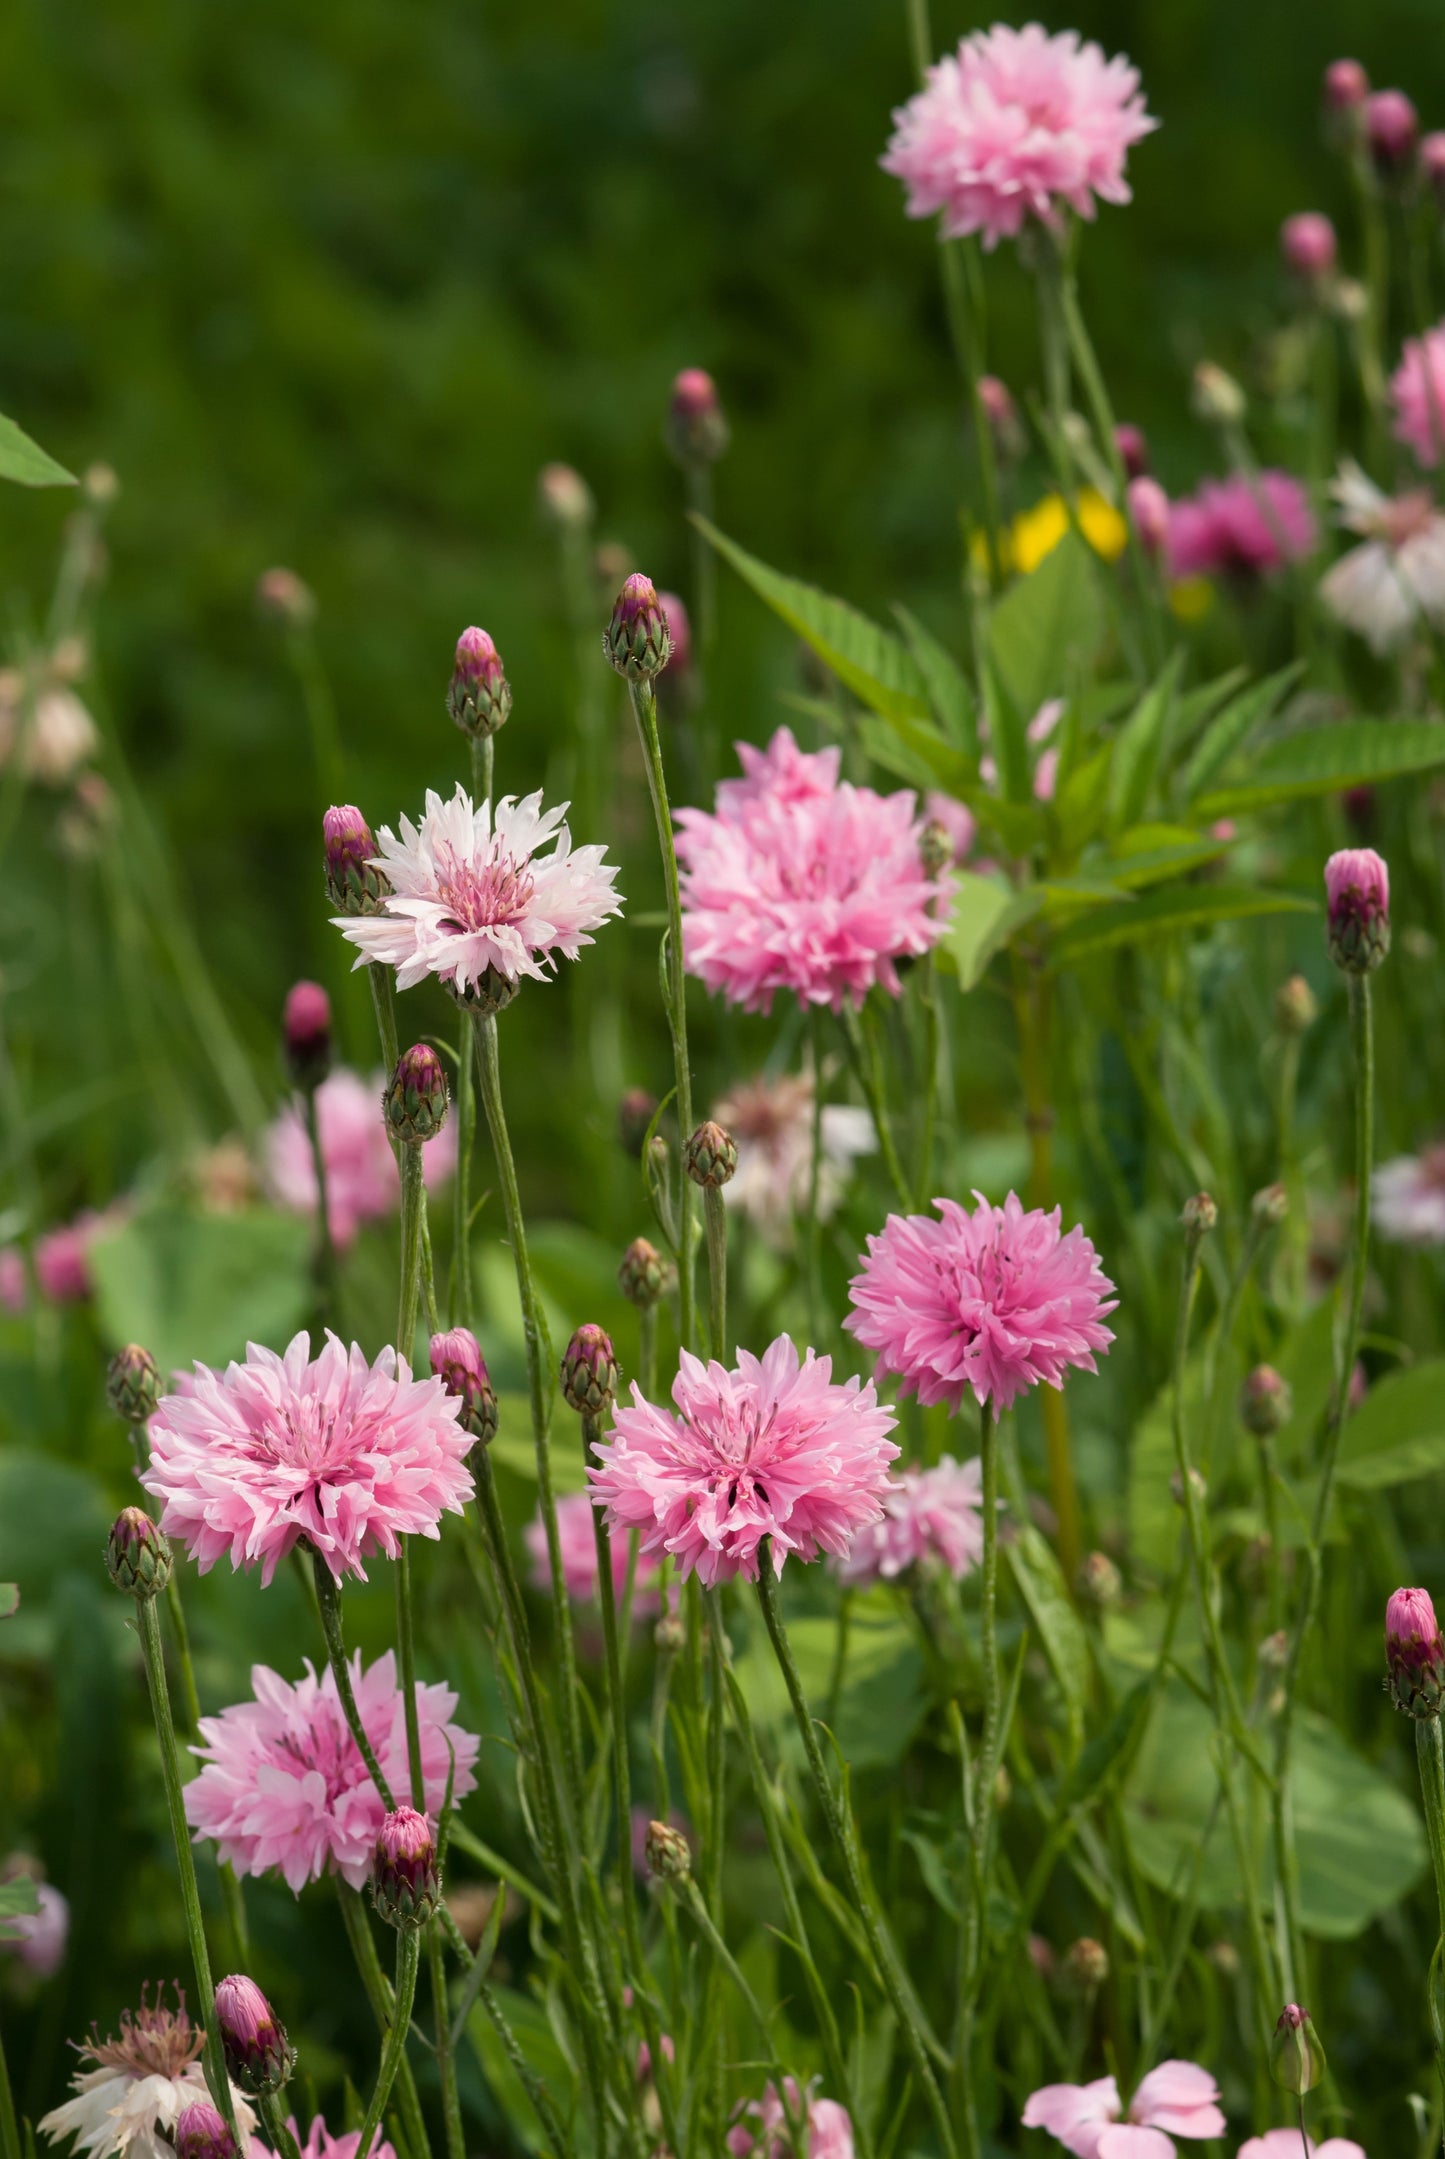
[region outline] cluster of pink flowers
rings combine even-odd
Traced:
[[[962,1464],[949,1455],[929,1469],[905,1469],[886,1489],[882,1519],[860,1530],[837,1570],[841,1581],[851,1587],[866,1587],[879,1580],[892,1581],[919,1563],[933,1561],[960,1580],[978,1564],[984,1547],[980,1461],[976,1457]]]
[[[386,1811],[346,1721],[330,1666],[318,1678],[308,1663],[306,1677],[293,1686],[261,1664],[252,1669],[253,1699],[201,1720],[196,1755],[205,1765],[185,1790],[186,1818],[197,1836],[214,1838],[221,1856],[244,1875],[260,1875],[275,1867],[294,1891],[331,1869],[357,1889],[367,1880]],[[427,1808],[436,1815],[445,1800],[450,1764],[455,1760],[454,1798],[472,1790],[479,1740],[451,1721],[458,1698],[447,1686],[418,1684],[416,1695]],[[362,1725],[393,1793],[406,1790],[408,1767],[404,1702],[390,1651],[363,1671],[359,1652],[351,1661],[352,1686]]]
[[[327,1188],[327,1210],[332,1239],[339,1250],[351,1245],[363,1223],[392,1216],[399,1207],[400,1177],[382,1114],[383,1078],[379,1072],[368,1080],[347,1067],[338,1067],[317,1087],[314,1100]],[[269,1128],[265,1140],[267,1183],[277,1202],[298,1214],[314,1215],[317,1202],[315,1170],[309,1137],[299,1107],[288,1103]],[[456,1170],[457,1130],[451,1119],[422,1150],[423,1173],[428,1190],[445,1181]]]
[[[1420,465],[1431,469],[1440,464],[1445,451],[1445,323],[1439,323],[1421,336],[1404,341],[1401,362],[1390,383],[1395,437],[1408,445]]]
[[[874,984],[899,995],[898,958],[925,953],[942,932],[933,910],[942,890],[922,867],[916,799],[909,791],[886,796],[838,779],[839,752],[802,753],[785,727],[762,753],[739,746],[745,777],[718,787],[715,813],[686,808],[678,814],[677,854],[682,870],[684,952],[687,968],[713,990],[749,1011],[768,1011],[778,991],[792,991],[803,1004],[860,1005]]]
[[[1253,478],[1239,474],[1202,483],[1195,495],[1175,500],[1169,507],[1165,546],[1168,570],[1173,578],[1214,577],[1256,579],[1309,556],[1315,546],[1316,529],[1305,488],[1290,473],[1268,468]]]
[[[593,1520],[595,1512],[587,1492],[567,1494],[555,1503],[564,1582],[569,1599],[584,1605],[597,1599],[599,1574]],[[661,1562],[657,1553],[639,1554],[634,1583],[633,1612],[636,1618],[653,1614],[661,1608],[657,1580]],[[548,1589],[551,1583],[550,1559],[545,1525],[540,1514],[526,1528],[525,1539],[532,1564],[533,1579],[539,1588]],[[621,1534],[609,1539],[614,1596],[620,1601],[624,1593],[629,1561],[629,1539]]]
[[[944,238],[981,234],[986,248],[1018,235],[1029,218],[1057,228],[1066,209],[1092,219],[1096,199],[1122,204],[1131,198],[1124,174],[1127,150],[1158,124],[1146,113],[1137,73],[1124,58],[1106,59],[1100,48],[1069,31],[1051,37],[1036,23],[1017,30],[1001,24],[970,36],[929,70],[924,88],[894,115],[895,131],[881,163],[908,188],[907,214],[921,218],[940,214]]]
[[[1125,2113],[1113,2075],[1085,2085],[1058,2084],[1042,2087],[1029,2097],[1022,2116],[1023,2126],[1044,2129],[1079,2159],[1173,2159],[1172,2136],[1206,2140],[1223,2135],[1226,2126],[1215,2079],[1205,2069],[1187,2061],[1167,2060],[1143,2077]]]

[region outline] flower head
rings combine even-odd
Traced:
[[[617,672],[632,683],[649,680],[667,667],[672,648],[668,621],[651,579],[639,571],[626,576],[613,609],[610,623],[603,639],[603,651]]]
[[[220,1856],[244,1875],[260,1875],[275,1867],[294,1891],[332,1869],[356,1889],[366,1882],[386,1810],[350,1731],[329,1665],[319,1679],[308,1663],[307,1676],[293,1686],[261,1664],[252,1668],[253,1699],[200,1721],[200,1745],[193,1750],[205,1765],[185,1789],[186,1816],[195,1834],[215,1839]],[[427,1808],[435,1813],[444,1805],[450,1762],[455,1761],[454,1797],[472,1790],[479,1741],[451,1721],[458,1697],[445,1686],[418,1684],[416,1697]],[[350,1665],[358,1712],[381,1769],[394,1790],[405,1788],[408,1774],[405,1710],[391,1651],[363,1671],[359,1652]]]
[[[908,188],[907,214],[924,218],[939,213],[945,239],[980,233],[986,248],[1018,235],[1029,217],[1058,229],[1066,207],[1092,220],[1096,199],[1123,204],[1131,198],[1124,174],[1127,150],[1158,124],[1146,113],[1137,72],[1121,57],[1107,60],[1098,46],[1069,31],[1051,37],[1036,23],[1018,30],[1000,24],[964,39],[956,52],[929,68],[924,88],[894,114],[895,130],[881,164]]]
[[[175,2133],[181,2114],[188,2108],[211,2101],[200,2059],[205,2037],[187,2016],[183,1994],[176,1988],[176,2009],[166,2008],[159,1988],[154,2004],[143,1998],[140,2011],[123,2011],[118,2032],[103,2039],[95,2032],[77,2049],[85,2066],[72,2079],[73,2097],[41,2118],[38,2129],[52,2141],[72,2140],[73,2151],[101,2159],[175,2159]],[[232,2091],[237,2126],[245,2137],[256,2128],[256,2116],[244,2098]]]
[[[611,1341],[605,1330],[595,1323],[586,1323],[574,1331],[561,1360],[560,1376],[564,1401],[580,1416],[599,1418],[613,1398],[617,1379],[617,1362]]]
[[[1365,974],[1377,968],[1389,953],[1391,939],[1389,873],[1385,861],[1371,848],[1339,850],[1328,858],[1324,873],[1327,909],[1327,931],[1330,954],[1338,967],[1351,974]]]
[[[1288,269],[1307,284],[1316,285],[1329,276],[1335,265],[1337,254],[1337,241],[1332,221],[1322,213],[1306,211],[1294,214],[1284,221],[1280,234],[1281,253]]]
[[[1039,1380],[1057,1387],[1069,1366],[1095,1371],[1094,1352],[1106,1350],[1114,1335],[1101,1323],[1117,1302],[1091,1242],[1078,1225],[1061,1236],[1059,1211],[1025,1210],[1014,1193],[998,1208],[978,1194],[972,1215],[948,1198],[935,1201],[940,1216],[890,1216],[881,1234],[869,1237],[863,1269],[850,1283],[852,1309],[844,1325],[865,1346],[878,1352],[878,1370],[898,1375],[901,1393],[915,1392],[922,1405],[944,1402],[956,1413],[966,1391],[1000,1412]]]
[[[1445,323],[1438,323],[1419,337],[1404,341],[1401,362],[1390,382],[1395,437],[1408,445],[1421,466],[1435,468],[1445,453]]]
[[[434,1375],[418,1381],[390,1347],[370,1366],[360,1348],[329,1334],[316,1360],[305,1332],[296,1335],[283,1357],[252,1343],[244,1365],[232,1363],[223,1374],[197,1364],[191,1393],[165,1397],[150,1424],[151,1461],[141,1481],[163,1503],[162,1528],[181,1539],[203,1572],[228,1552],[234,1569],[261,1564],[264,1584],[301,1537],[306,1536],[338,1580],[348,1572],[365,1578],[364,1558],[377,1550],[394,1559],[401,1534],[436,1536],[443,1512],[459,1512],[474,1488],[463,1459],[472,1441],[459,1423],[459,1405]]]
[[[1330,2138],[1318,2145],[1306,2135],[1302,2143],[1299,2128],[1292,2126],[1272,2129],[1243,2143],[1239,2148],[1237,2159],[1301,2159],[1302,2150],[1311,2159],[1366,2159],[1363,2148],[1351,2140],[1343,2138]]]
[[[172,1556],[168,1540],[142,1507],[132,1505],[122,1510],[111,1529],[106,1551],[107,1570],[115,1587],[144,1601],[152,1598],[164,1590],[171,1574]]]
[[[796,2149],[795,2159],[853,2159],[854,2143],[850,2116],[840,2102],[816,2096],[815,2079],[803,2090],[792,2076],[785,2078],[786,2106],[774,2083],[768,2082],[761,2101],[750,2104],[728,2134],[725,2145],[735,2159],[781,2159],[794,2150],[788,2135],[788,2115],[804,2121],[804,2140]],[[757,2121],[756,2132],[749,2125],[748,2116]]]
[[[107,1371],[107,1397],[112,1408],[122,1421],[134,1425],[144,1424],[154,1412],[160,1393],[160,1377],[154,1358],[148,1350],[137,1344],[127,1344],[111,1358]]]
[[[681,370],[674,379],[670,394],[665,431],[667,443],[675,458],[683,467],[713,462],[727,449],[728,429],[713,378],[707,371],[694,367]]]
[[[1341,58],[1328,65],[1323,80],[1323,96],[1327,107],[1337,112],[1352,112],[1362,107],[1371,92],[1368,77],[1363,65],[1351,58]]]
[[[445,1073],[439,1055],[429,1043],[421,1042],[411,1046],[400,1055],[383,1097],[383,1117],[388,1130],[402,1145],[423,1146],[435,1139],[445,1126],[449,1103]]]
[[[62,1304],[87,1301],[94,1288],[89,1262],[89,1248],[110,1224],[111,1217],[86,1208],[67,1223],[40,1236],[33,1255],[40,1295],[52,1303]]]
[[[591,523],[595,509],[591,492],[582,476],[573,468],[560,461],[544,466],[538,476],[538,497],[544,515],[560,530],[582,531]]]
[[[1168,544],[1170,521],[1170,505],[1168,497],[1160,483],[1149,474],[1145,473],[1129,480],[1126,491],[1129,516],[1145,555],[1152,560],[1162,555]]]
[[[737,1153],[736,1172],[724,1188],[725,1201],[751,1219],[774,1248],[785,1248],[792,1242],[797,1218],[807,1212],[811,1196],[815,1081],[811,1073],[802,1072],[772,1080],[763,1075],[741,1084],[717,1105],[716,1120],[734,1137]],[[818,1219],[826,1221],[837,1212],[857,1160],[876,1150],[876,1131],[868,1110],[845,1104],[825,1104],[821,1112],[817,1196]]]
[[[375,1844],[371,1882],[372,1894],[377,1910],[388,1923],[401,1929],[426,1924],[435,1913],[440,1897],[436,1842],[428,1817],[409,1806],[399,1806],[386,1815]]]
[[[175,2132],[176,2159],[236,2159],[236,2143],[224,2118],[209,2100],[191,2102],[179,2115]]]
[[[1215,2080],[1205,2069],[1184,2060],[1167,2060],[1146,2075],[1137,2088],[1125,2117],[1113,2075],[1082,2086],[1063,2084],[1045,2086],[1030,2095],[1021,2118],[1024,2126],[1044,2129],[1079,2159],[1172,2159],[1171,2136],[1206,2139],[1222,2136],[1226,2127]]]
[[[215,2012],[228,2072],[250,2095],[271,2094],[282,2086],[296,2066],[296,2052],[263,1991],[245,1974],[224,1976],[215,1987]]]
[[[1270,2048],[1270,2069],[1275,2082],[1280,2088],[1297,2097],[1315,2089],[1327,2071],[1323,2048],[1308,2011],[1298,2004],[1290,2003],[1285,2006],[1277,2020]]]
[[[614,1534],[639,1529],[642,1553],[672,1553],[684,1578],[695,1570],[706,1587],[741,1574],[756,1581],[762,1541],[770,1538],[776,1572],[789,1552],[809,1561],[823,1552],[842,1558],[854,1533],[880,1516],[888,1464],[899,1452],[888,1436],[897,1419],[878,1404],[872,1383],[833,1383],[831,1359],[809,1352],[802,1362],[791,1339],[779,1336],[760,1360],[743,1350],[733,1371],[683,1352],[672,1392],[677,1416],[645,1400],[634,1382],[632,1405],[615,1410],[612,1438],[594,1449],[601,1466],[588,1468],[594,1503],[605,1507]]]
[[[1329,568],[1319,585],[1320,598],[1339,621],[1368,642],[1382,656],[1398,648],[1421,621],[1445,626],[1445,520],[1425,490],[1415,490],[1393,497],[1387,496],[1351,461],[1346,460],[1332,486],[1340,524],[1362,536],[1362,544],[1347,551]]]
[[[1388,88],[1368,95],[1364,105],[1364,130],[1366,143],[1376,169],[1383,177],[1400,175],[1410,163],[1419,135],[1418,113],[1411,99],[1399,89]]]
[[[359,809],[351,805],[330,806],[323,815],[323,840],[327,893],[331,902],[341,913],[358,914],[375,912],[389,887],[386,879],[372,866],[377,852],[373,833]]]
[[[295,983],[287,994],[283,1011],[283,1040],[287,1069],[293,1084],[304,1091],[311,1091],[326,1077],[331,1065],[331,1006],[326,991],[318,983],[302,980]]]
[[[883,1519],[859,1531],[838,1570],[839,1578],[848,1586],[864,1586],[898,1577],[915,1565],[933,1560],[957,1580],[971,1572],[981,1558],[984,1544],[980,1461],[976,1457],[963,1464],[946,1455],[933,1468],[909,1468],[891,1481],[885,1493]]]
[[[410,988],[432,974],[462,996],[514,991],[522,977],[544,981],[558,954],[574,960],[600,924],[621,911],[613,869],[605,864],[602,846],[572,847],[563,805],[543,811],[540,792],[475,808],[460,784],[450,802],[429,791],[420,827],[402,817],[399,837],[382,827],[378,862],[393,886],[373,916],[336,918],[337,926],[358,951],[357,966],[376,961],[396,967],[398,987]],[[538,854],[550,840],[551,853]]]
[[[314,1101],[326,1177],[328,1218],[334,1244],[341,1250],[351,1245],[364,1222],[385,1219],[399,1207],[400,1178],[388,1137],[380,1073],[367,1080],[349,1068],[339,1067],[317,1088]],[[266,1179],[273,1197],[289,1211],[313,1217],[318,1206],[314,1162],[305,1122],[295,1105],[287,1105],[265,1134]],[[446,1180],[456,1167],[456,1129],[448,1123],[423,1151],[423,1176],[428,1189]]]
[[[1385,1629],[1388,1685],[1397,1707],[1407,1714],[1423,1719],[1437,1717],[1445,1703],[1445,1650],[1430,1593],[1422,1588],[1408,1587],[1395,1590],[1387,1601]]]
[[[591,1604],[598,1596],[598,1559],[593,1521],[595,1509],[587,1492],[573,1492],[556,1500],[556,1513],[564,1585],[569,1599],[576,1604]],[[638,1619],[656,1614],[661,1602],[656,1584],[661,1562],[659,1554],[640,1553],[634,1583],[633,1613]],[[524,1532],[535,1584],[542,1590],[551,1588],[550,1558],[544,1521],[539,1511]],[[619,1603],[624,1595],[629,1561],[629,1539],[621,1534],[609,1540],[614,1597]]]
[[[357,2159],[360,2136],[359,2129],[336,2135],[332,2135],[321,2115],[316,2115],[304,2140],[294,2117],[288,2119],[288,2127],[297,2139],[302,2159]],[[397,2159],[394,2148],[377,2129],[367,2159]]]
[[[1227,576],[1253,580],[1309,555],[1315,545],[1315,524],[1304,487],[1288,473],[1267,468],[1255,476],[1236,475],[1203,483],[1195,495],[1171,503],[1167,543],[1168,568],[1172,577]]]
[[[498,1403],[478,1341],[468,1328],[460,1327],[430,1337],[429,1360],[432,1373],[441,1379],[446,1392],[461,1402],[460,1421],[473,1438],[489,1443],[495,1437],[499,1420]]]
[[[1397,1157],[1381,1165],[1374,1173],[1372,1192],[1372,1215],[1378,1234],[1389,1241],[1422,1248],[1445,1244],[1445,1142],[1423,1148],[1418,1156]]]
[[[512,693],[495,643],[486,630],[473,626],[463,630],[456,644],[453,670],[447,692],[447,709],[456,726],[471,737],[480,741],[492,737],[505,723],[511,710]]]

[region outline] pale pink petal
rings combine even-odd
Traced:
[[[1095,2159],[1177,2159],[1176,2148],[1167,2134],[1154,2127],[1121,2124],[1110,2126],[1103,2131],[1096,2146]]]

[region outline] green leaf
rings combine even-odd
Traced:
[[[1060,782],[1050,807],[1064,855],[1076,854],[1103,829],[1107,813],[1112,749],[1106,745],[1081,762]]]
[[[1104,638],[1106,623],[1093,560],[1087,545],[1071,530],[1029,575],[1015,582],[991,612],[988,634],[989,653],[1006,693],[1026,723],[1050,695],[1063,694],[1073,677],[1092,663]]]
[[[0,1882],[0,1938],[7,1938],[5,1922],[24,1916],[33,1916],[39,1911],[39,1905],[35,1882],[28,1876],[22,1874]]]
[[[1445,1359],[1430,1359],[1392,1373],[1377,1382],[1345,1425],[1341,1437],[1337,1473],[1339,1484],[1360,1491],[1384,1489],[1445,1469]]]
[[[865,717],[858,722],[858,735],[871,761],[921,790],[937,788],[958,795],[976,782],[976,766],[960,751],[952,746],[930,720],[909,718],[890,720]]]
[[[12,1582],[0,1582],[0,1619],[10,1618],[17,1612],[20,1602],[20,1593],[18,1585]]]
[[[1182,797],[1187,803],[1242,749],[1257,726],[1276,708],[1286,691],[1298,678],[1304,663],[1296,662],[1237,695],[1208,727],[1197,746],[1183,775]]]
[[[1028,1523],[1017,1525],[1017,1539],[1006,1547],[1012,1572],[1044,1649],[1050,1667],[1064,1697],[1071,1725],[1081,1724],[1090,1683],[1090,1655],[1087,1637],[1071,1600],[1059,1564],[1050,1546],[1037,1529]]]
[[[1346,722],[1299,732],[1269,744],[1236,777],[1227,777],[1194,805],[1200,820],[1205,821],[1385,780],[1445,764],[1445,723],[1384,719]]]
[[[1099,910],[1060,932],[1051,949],[1051,966],[1066,965],[1109,948],[1215,926],[1219,923],[1281,913],[1313,911],[1313,904],[1290,894],[1262,891],[1255,887],[1216,885],[1170,887],[1147,898],[1113,908]]]
[[[1191,833],[1185,828],[1161,825],[1137,826],[1120,837],[1115,852],[1098,865],[1115,885],[1130,890],[1141,889],[1197,868],[1226,854],[1230,843]]]
[[[1138,823],[1152,791],[1186,653],[1181,646],[1170,657],[1163,669],[1124,724],[1114,742],[1110,776],[1110,813],[1115,830]]]
[[[845,1677],[833,1730],[839,1750],[853,1770],[899,1762],[927,1709],[922,1658],[912,1627],[900,1615],[894,1595],[883,1588],[855,1598],[850,1621]],[[748,1644],[738,1660],[738,1675],[758,1723],[775,1728],[791,1747],[794,1728],[787,1691],[761,1623],[750,1625]],[[802,1683],[814,1716],[825,1717],[839,1635],[835,1616],[807,1615],[788,1619],[789,1634]]]
[[[530,1995],[497,1984],[491,1990],[527,2064],[535,2073],[565,2123],[573,2114],[576,2103],[574,2071],[554,2031],[546,2009]],[[471,2011],[467,2027],[499,2111],[512,2134],[530,2151],[551,2151],[551,2141],[537,2117],[493,2023],[480,2004]]]
[[[0,414],[0,477],[30,487],[46,487],[76,484],[74,476],[44,451],[9,418]]]
[[[1005,946],[1012,934],[1038,912],[1044,896],[1036,885],[1017,892],[1001,880],[979,876],[968,871],[955,874],[944,944],[956,964],[961,988],[966,991],[976,986],[994,955]]]
[[[1180,745],[1186,745],[1217,711],[1248,679],[1248,670],[1242,665],[1183,695],[1178,702],[1173,740]]]
[[[934,715],[950,741],[976,763],[979,750],[975,704],[972,688],[954,656],[903,606],[895,602],[894,611],[912,653],[927,682]]]
[[[196,1360],[217,1366],[242,1355],[249,1340],[280,1349],[305,1321],[313,1296],[310,1272],[311,1225],[302,1219],[258,1209],[223,1217],[197,1214],[168,1202],[136,1215],[92,1246],[89,1255],[102,1329],[111,1341],[144,1343],[164,1372],[187,1367]]]
[[[873,710],[890,719],[930,717],[929,681],[907,646],[841,600],[775,570],[752,556],[703,518],[694,514],[692,521],[713,546],[775,614],[807,642],[844,685]]]

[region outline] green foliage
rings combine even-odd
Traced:
[[[1001,686],[1020,725],[1030,719],[1047,697],[1064,694],[1095,659],[1107,628],[1095,561],[1086,543],[1070,531],[1031,573],[1011,584],[989,619],[989,654]],[[1005,771],[1001,744],[1000,770]]]
[[[0,414],[0,478],[29,487],[40,488],[75,484],[74,477],[24,433],[15,422]]]
[[[164,1202],[139,1213],[96,1242],[90,1256],[103,1324],[110,1339],[147,1346],[163,1373],[188,1369],[195,1360],[219,1366],[244,1355],[248,1340],[283,1346],[305,1319],[311,1300],[309,1265],[312,1235],[304,1221],[257,1210],[234,1216],[204,1216]]]

